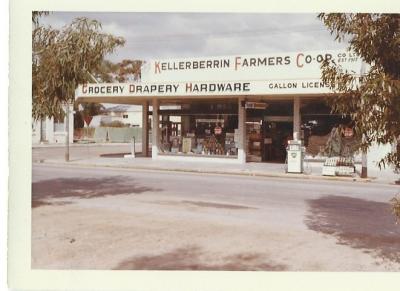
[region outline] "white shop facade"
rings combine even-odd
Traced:
[[[76,101],[142,105],[142,142],[145,156],[151,155],[152,159],[208,161],[231,163],[262,162],[284,162],[286,142],[294,136],[302,138],[310,156],[320,155],[333,127],[339,126],[343,129],[351,127],[349,118],[338,115],[332,115],[324,101],[325,97],[333,94],[321,80],[321,64],[324,59],[332,59],[344,69],[358,75],[361,71],[362,62],[356,55],[346,51],[313,51],[301,52],[252,55],[242,55],[156,60],[147,61],[142,67],[140,83],[108,83],[86,84],[79,87],[76,92]],[[149,135],[150,131],[152,143],[149,148]]]

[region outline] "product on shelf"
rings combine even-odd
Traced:
[[[247,157],[248,161],[260,162],[262,159],[262,146],[261,148],[262,140],[261,127],[261,123],[256,122],[246,123],[247,137]]]

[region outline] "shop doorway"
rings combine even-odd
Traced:
[[[265,121],[263,127],[264,131],[263,135],[264,143],[263,155],[262,160],[265,162],[269,162],[284,163],[286,158],[286,148],[289,140],[291,140],[293,135],[293,122],[283,121]]]
[[[265,101],[263,109],[260,104],[259,108],[248,108],[246,112],[246,126],[247,148],[247,161],[252,162],[284,163],[286,158],[286,148],[288,141],[292,139],[293,133],[293,100],[282,100],[278,101]]]
[[[284,163],[286,158],[286,148],[288,140],[292,139],[293,131],[293,122],[279,120],[277,121],[254,120],[246,122],[247,150],[247,161],[252,162],[267,162]]]

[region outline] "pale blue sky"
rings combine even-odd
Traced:
[[[239,54],[261,54],[265,53],[333,49],[340,49],[346,46],[336,42],[315,14],[283,14],[261,13],[256,14],[228,13],[127,13],[59,12],[54,12],[40,20],[44,24],[59,28],[71,22],[74,18],[83,16],[99,20],[103,26],[103,31],[126,38],[126,45],[122,48],[118,48],[116,52],[107,57],[115,62],[124,59],[144,59],[213,56]]]

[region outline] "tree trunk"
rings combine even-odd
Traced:
[[[70,114],[69,103],[67,103],[66,114],[66,131],[65,146],[65,161],[68,162],[69,162],[70,149],[69,142],[69,122]]]
[[[362,165],[360,177],[363,178],[368,178],[367,159],[367,151],[362,151],[361,159]],[[362,136],[363,142],[365,141],[365,135]]]
[[[368,178],[367,161],[367,154],[363,152],[361,157],[362,161],[361,175],[359,176],[362,178]]]

